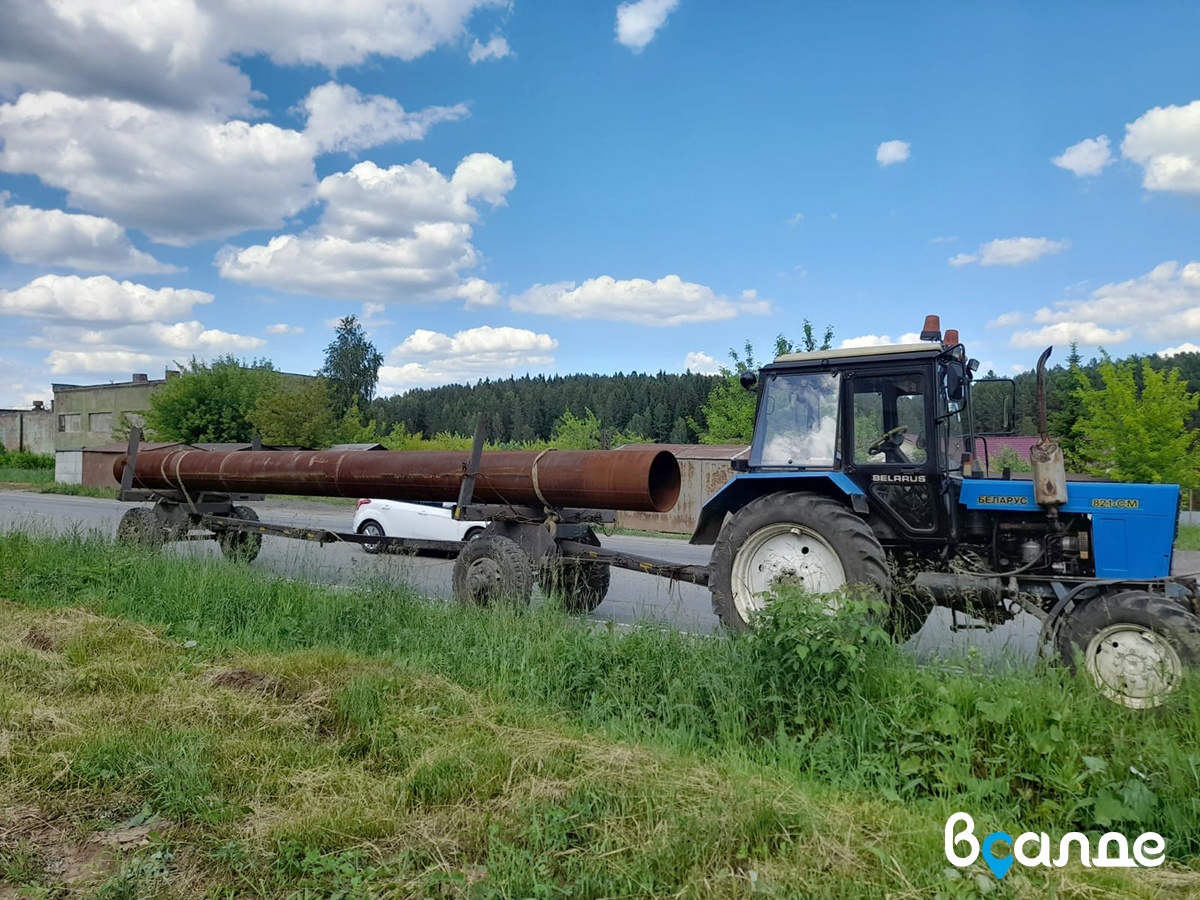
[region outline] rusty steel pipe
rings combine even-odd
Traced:
[[[156,491],[250,493],[358,497],[416,501],[455,501],[469,462],[468,451],[239,451],[225,452],[179,449],[137,453],[132,487]],[[533,506],[572,507],[665,513],[673,508],[680,493],[680,470],[674,455],[664,450],[651,448],[613,451],[484,451],[473,493],[475,502]],[[120,483],[129,457],[123,456],[114,463],[113,474]]]

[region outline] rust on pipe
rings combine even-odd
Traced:
[[[222,452],[188,449],[138,452],[131,487],[156,491],[251,493],[357,497],[415,501],[455,501],[471,455],[465,451],[242,451]],[[676,458],[665,450],[648,448],[613,451],[490,451],[483,453],[473,495],[475,502],[563,508],[572,507],[665,513],[674,507],[680,492],[680,471]],[[124,455],[112,467],[119,483],[128,460]]]

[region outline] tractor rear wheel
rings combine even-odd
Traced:
[[[604,563],[582,560],[565,560],[552,556],[543,561],[538,571],[537,578],[538,585],[546,596],[558,596],[565,610],[572,613],[589,613],[595,610],[605,598],[611,583],[611,567]],[[601,542],[590,528],[577,541],[599,548]]]
[[[1188,668],[1200,664],[1200,618],[1175,601],[1142,590],[1130,589],[1105,594],[1076,606],[1058,627],[1056,648],[1061,658],[1076,671],[1083,671],[1095,688],[1110,700],[1131,709],[1144,709],[1159,706],[1179,687]]]
[[[532,592],[533,578],[531,561],[528,554],[514,541],[501,535],[485,534],[465,544],[455,560],[452,578],[453,598],[462,605],[490,606],[502,602],[523,606],[529,605]]]
[[[779,587],[792,586],[814,595],[831,594],[848,585],[863,584],[886,591],[890,584],[890,573],[882,546],[866,523],[838,501],[816,494],[781,492],[759,497],[738,511],[722,530],[713,551],[710,584],[714,611],[726,627],[743,630],[765,605],[764,595]],[[836,611],[836,602],[830,601],[829,610]]]
[[[263,535],[230,529],[217,532],[217,541],[223,554],[227,558],[250,562],[258,557],[262,545]],[[230,515],[231,518],[247,521],[259,521],[259,517],[253,508],[245,506],[234,506]]]

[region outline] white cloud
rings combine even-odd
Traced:
[[[14,103],[0,106],[0,172],[37,175],[44,183],[66,191],[71,205],[104,215],[124,227],[140,229],[156,241],[177,245],[234,234],[247,229],[276,227],[310,202],[314,183],[313,146],[306,136],[268,124],[252,125],[243,121],[220,122],[198,114],[155,110],[126,101],[82,100],[57,93],[24,94]]]
[[[1078,177],[1093,176],[1099,175],[1105,167],[1113,162],[1108,136],[1102,135],[1094,139],[1086,139],[1068,148],[1060,155],[1050,160],[1054,165],[1071,172]]]
[[[552,366],[558,342],[549,335],[516,328],[482,326],[448,335],[423,329],[414,332],[388,354],[389,365],[382,367],[380,373],[381,394],[395,393],[419,386],[471,381],[486,377],[501,377],[532,369]]]
[[[268,325],[265,330],[267,334],[280,335],[297,335],[305,333],[304,327],[283,323]]]
[[[870,334],[841,340],[839,345],[840,349],[886,346],[890,345],[916,343],[921,342],[919,333],[911,332],[902,334],[894,341],[889,335],[878,335]]]
[[[1090,346],[1103,345],[1109,346],[1125,342],[1131,337],[1133,332],[1127,329],[1121,330],[1107,329],[1094,322],[1080,321],[1071,321],[1049,325],[1037,330],[1027,330],[1014,333],[1009,341],[1013,347],[1032,348],[1040,347],[1050,344],[1068,344],[1072,342]]]
[[[882,167],[904,162],[910,158],[910,143],[898,140],[890,140],[879,143],[876,153],[877,163]]]
[[[51,373],[57,375],[73,375],[103,373],[107,375],[119,374],[128,380],[128,373],[149,370],[162,360],[148,353],[123,350],[91,351],[74,351],[54,350],[44,360],[50,367]]]
[[[1093,322],[1109,325],[1136,327],[1151,338],[1177,338],[1200,334],[1200,262],[1192,262],[1182,266],[1175,262],[1164,262],[1140,278],[1102,286],[1085,299],[1060,301],[1053,306],[1040,308],[1034,315],[1034,323],[1068,324],[1074,322]]]
[[[250,81],[231,60],[263,54],[279,65],[312,65],[334,70],[363,63],[370,55],[412,60],[439,46],[455,44],[463,35],[467,21],[478,8],[507,6],[508,0],[368,0],[344,3],[261,0],[254,2],[208,2],[204,0],[63,0],[0,4],[0,93],[14,94],[22,90],[57,90],[81,96],[109,96],[158,107],[248,113],[252,98]]]
[[[1055,241],[1044,237],[1017,237],[1019,238],[998,239],[980,245],[976,253],[960,253],[948,260],[949,265],[959,267],[977,262],[983,266],[1016,266],[1032,262],[1044,256],[1057,254],[1070,247],[1070,240]]]
[[[718,295],[706,286],[684,281],[677,275],[668,275],[654,282],[644,279],[617,280],[609,276],[590,279],[580,285],[570,282],[534,286],[523,294],[511,299],[510,304],[514,310],[575,319],[598,319],[629,322],[650,326],[673,326],[686,323],[730,320],[741,313],[764,314],[770,312],[770,303],[757,297],[755,292],[747,290],[737,302]]]
[[[165,288],[156,290],[130,281],[118,282],[107,276],[90,277],[45,275],[16,290],[0,293],[0,315],[12,315],[59,321],[94,322],[135,322],[146,323],[174,319],[191,314],[194,306],[213,302],[212,294],[194,290]]]
[[[1169,358],[1184,353],[1200,353],[1200,345],[1190,342],[1185,342],[1178,346],[1164,349],[1157,352],[1157,355],[1163,358]]]
[[[496,303],[495,289],[480,279],[461,280],[463,271],[476,266],[480,260],[471,240],[478,213],[472,202],[482,200],[498,207],[515,184],[512,163],[478,152],[463,159],[449,180],[423,161],[382,169],[371,162],[362,162],[349,171],[324,178],[316,193],[326,203],[320,222],[301,235],[277,235],[265,245],[223,248],[216,260],[223,278],[282,290],[377,302],[405,302],[462,298],[472,307]]]
[[[1125,342],[1136,336],[1146,341],[1170,340],[1181,346],[1200,340],[1200,261],[1181,265],[1176,262],[1164,262],[1141,277],[1102,286],[1083,299],[1063,300],[1037,310],[1032,317],[1033,324],[1042,328],[1019,331],[1010,338],[1012,346],[1032,347],[1046,343],[1075,341],[1087,345],[1111,345]],[[998,325],[1017,324],[1017,317],[1002,316],[994,322]]]
[[[987,322],[985,326],[989,328],[1006,327],[1012,327],[1023,323],[1026,317],[1023,313],[1017,312],[1011,312],[1002,314]]]
[[[1185,106],[1156,107],[1126,126],[1126,135],[1121,146],[1122,155],[1141,165],[1144,171],[1143,186],[1148,190],[1200,196],[1200,99]]]
[[[797,212],[786,220],[786,224],[793,227],[802,223],[804,219],[804,215],[800,212]]]
[[[938,244],[953,243],[959,240],[957,236],[936,236],[929,241],[934,244]]]
[[[709,354],[701,351],[691,351],[686,354],[683,365],[684,370],[697,374],[716,374],[720,372],[721,366],[716,359]]]
[[[498,60],[514,55],[507,41],[503,36],[493,35],[485,45],[477,39],[474,40],[468,54],[469,61],[474,64],[490,60]]]
[[[616,38],[619,43],[635,51],[639,51],[649,44],[665,24],[668,17],[678,6],[678,0],[637,0],[619,5],[616,14]]]
[[[351,152],[376,146],[393,141],[410,141],[423,139],[431,127],[438,123],[463,119],[469,114],[465,104],[429,107],[410,114],[394,98],[377,95],[364,97],[352,87],[331,82],[312,89],[301,105],[308,115],[304,134],[310,138],[318,152],[344,151]]]
[[[163,264],[135,247],[123,229],[109,219],[54,210],[38,209],[24,205],[6,205],[7,195],[0,192],[0,252],[19,263],[118,273],[171,273],[179,271],[176,267]]]

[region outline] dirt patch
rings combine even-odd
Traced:
[[[86,841],[80,843],[72,827],[61,820],[49,819],[40,810],[30,807],[0,810],[0,846],[11,847],[22,845],[35,850],[42,873],[41,882],[75,888],[98,882],[115,870],[123,854],[130,853],[150,844],[151,834],[163,832],[172,825],[167,820],[155,818],[137,825],[124,825],[92,834]],[[0,888],[0,900],[4,900],[6,888]],[[11,896],[21,896],[19,891]]]
[[[208,678],[209,683],[215,687],[222,687],[247,692],[277,695],[280,690],[280,684],[277,678],[243,669],[236,668],[219,670],[210,674]]]
[[[22,638],[22,643],[31,648],[40,651],[50,653],[55,652],[59,649],[60,641],[53,636],[35,627],[29,630]]]

